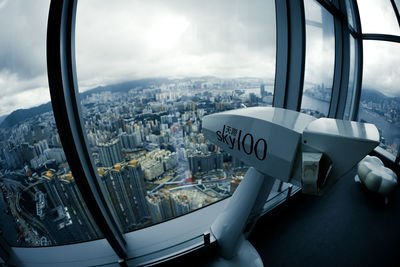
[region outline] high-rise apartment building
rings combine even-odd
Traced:
[[[145,198],[145,193],[144,177],[140,167],[135,163],[137,162],[133,160],[128,163],[117,163],[113,168],[101,169],[100,174],[102,183],[101,184],[105,193],[111,204],[112,210],[117,216],[124,230],[128,231],[133,229],[137,226],[150,219],[150,213]]]
[[[205,172],[216,169],[222,169],[223,163],[223,156],[221,153],[217,152],[211,152],[207,153],[196,153],[189,155],[188,156],[189,165],[191,170],[194,175],[198,172]]]
[[[115,139],[111,141],[111,142],[98,145],[99,153],[100,165],[103,167],[110,167],[122,161],[122,157],[121,144],[119,139]]]

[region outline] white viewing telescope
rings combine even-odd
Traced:
[[[252,261],[257,253],[248,241],[241,237],[249,217],[259,209],[260,201],[265,203],[273,183],[276,179],[293,184],[302,188],[302,193],[317,195],[321,195],[356,164],[379,144],[379,133],[375,125],[371,124],[327,118],[317,118],[298,112],[285,109],[269,107],[254,107],[223,112],[205,116],[203,120],[203,132],[206,138],[230,154],[251,167],[229,201],[225,209],[217,218],[211,226],[211,230],[218,241],[220,253],[225,259],[238,261],[245,260],[241,263]],[[256,265],[263,266],[259,263],[252,262]]]

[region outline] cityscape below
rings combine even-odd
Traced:
[[[182,215],[230,196],[239,184],[247,169],[240,160],[232,157],[205,139],[202,133],[202,118],[206,115],[227,110],[253,106],[272,106],[274,81],[257,78],[223,79],[212,77],[175,79],[150,79],[143,83],[137,82],[130,88],[115,87],[81,93],[82,118],[101,190],[113,215],[125,232],[129,232]],[[0,192],[0,230],[11,246],[44,246],[65,244],[101,238],[102,234],[86,206],[80,191],[69,168],[60,140],[52,111],[47,111],[26,118],[7,127],[0,128]],[[369,99],[362,99],[361,108],[373,118],[385,117],[388,124],[399,126],[399,102],[373,102]],[[306,105],[302,111],[316,117],[326,116],[326,104],[329,108],[329,94],[320,91],[326,87],[319,85],[305,90],[304,96],[309,98],[310,106]],[[391,153],[397,153],[397,138],[382,138],[382,146]],[[381,133],[384,137],[391,136],[385,128]],[[369,118],[364,121],[376,123]],[[382,113],[382,108],[388,111]]]

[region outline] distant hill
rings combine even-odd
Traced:
[[[106,91],[121,92],[126,92],[134,88],[139,87],[147,87],[153,85],[157,86],[167,82],[172,81],[165,78],[150,78],[148,79],[143,79],[125,82],[104,86],[100,86],[81,93],[81,97],[85,97],[94,93],[98,93]],[[27,109],[19,109],[14,111],[5,118],[0,118],[0,128],[4,128],[11,127],[27,119],[52,110],[51,102],[38,106]],[[373,89],[365,88],[362,91],[361,99],[366,99],[379,103],[389,98],[378,91]],[[396,97],[395,99],[400,102],[400,98]],[[210,77],[204,77],[205,79]],[[189,77],[184,79],[190,79]]]
[[[163,83],[168,82],[168,79],[164,78],[154,78],[150,79],[143,79],[125,82],[104,86],[99,86],[84,92],[80,94],[83,98],[94,93],[98,93],[106,91],[121,92],[126,92],[132,89],[140,86],[144,87],[152,85],[160,85]]]
[[[8,115],[2,115],[4,116],[0,116],[0,124],[1,124]]]
[[[361,101],[369,101],[377,103],[382,103],[385,101],[391,101],[393,100],[397,102],[400,102],[400,97],[389,97],[374,89],[367,88],[363,88],[362,92],[361,93]]]
[[[2,123],[0,125],[1,128],[4,128],[11,127],[22,121],[35,116],[52,110],[52,107],[50,102],[46,103],[36,107],[35,107],[27,109],[19,109],[14,111],[6,117]]]
[[[159,85],[167,81],[167,79],[161,78],[154,78],[152,79],[144,79],[126,82],[104,86],[100,86],[81,93],[81,97],[85,97],[94,93],[98,93],[106,91],[121,92],[126,92],[133,88],[142,86]],[[0,124],[0,128],[6,128],[11,127],[25,120],[52,110],[51,102],[38,106],[26,109],[19,109],[14,111],[7,116]]]
[[[389,98],[386,96],[380,92],[376,90],[367,88],[363,88],[363,89],[361,92],[361,98],[364,99],[368,99],[369,101],[380,102],[382,99]]]

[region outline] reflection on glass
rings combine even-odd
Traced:
[[[329,107],[331,98],[334,70],[335,50],[334,31],[333,16],[326,10],[315,0],[306,0],[304,3],[305,7],[306,29],[306,48],[305,71],[304,85],[301,106],[301,111],[316,117],[324,117],[328,116]]]
[[[11,246],[47,246],[64,244],[100,238],[102,235],[87,209],[68,166],[58,133],[53,115],[47,81],[45,51],[47,18],[50,1],[27,2],[15,1],[3,1],[0,5],[0,33],[2,40],[0,55],[0,85],[2,89],[0,101],[0,233]]]
[[[104,191],[112,209],[126,232],[178,216],[207,205],[231,195],[244,175],[247,167],[206,140],[202,133],[202,118],[208,114],[246,106],[271,105],[273,96],[275,57],[275,26],[274,1],[127,1],[115,3],[96,1],[81,1],[78,6],[76,38],[78,81],[80,86],[84,120],[87,134]]]
[[[394,10],[390,0],[383,1],[357,0],[361,21],[363,33],[374,33],[387,34],[400,35],[399,25],[396,18]]]
[[[396,43],[377,41],[363,41],[364,58],[363,77],[363,83],[358,117],[360,121],[374,123],[377,127],[380,133],[381,138],[381,142],[380,146],[389,152],[396,156],[399,149],[400,143],[400,70],[397,63],[400,62],[400,45]]]
[[[354,102],[354,93],[356,81],[356,76],[355,78],[356,72],[355,73],[356,63],[355,61],[356,59],[355,51],[356,41],[352,35],[350,35],[350,55],[349,76],[348,91],[347,93],[345,110],[344,115],[344,119],[348,120],[349,118],[350,120],[350,115],[351,109]]]
[[[349,25],[353,27],[354,29],[355,21],[354,23],[354,18],[353,7],[352,0],[346,0],[346,8],[348,19],[348,21]]]
[[[400,12],[400,0],[394,0],[397,10]]]

